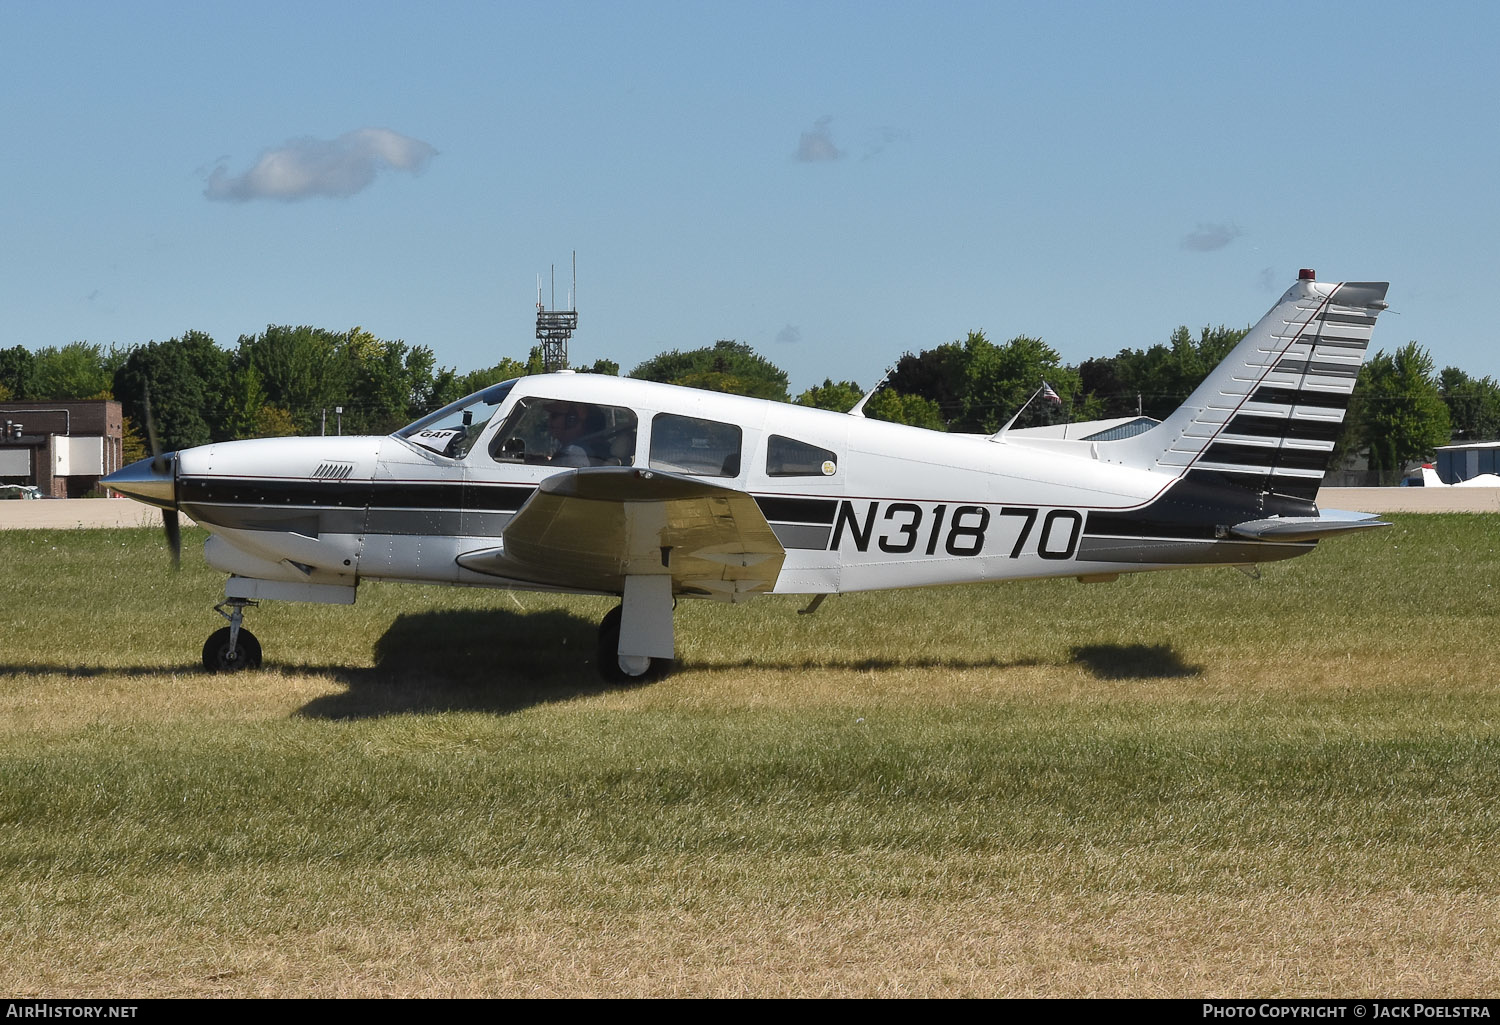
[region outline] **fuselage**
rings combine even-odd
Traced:
[[[623,465],[697,477],[751,494],[787,553],[774,592],[810,594],[1050,576],[1108,579],[1119,573],[1194,565],[1258,563],[1303,554],[1312,544],[1231,539],[1220,526],[1257,516],[1257,509],[1222,495],[1194,496],[1194,517],[1181,514],[1168,494],[1180,477],[1109,461],[1108,444],[953,435],[787,404],[596,375],[564,373],[517,379],[466,399],[392,436],[263,439],[207,445],[175,454],[177,506],[213,533],[204,553],[213,567],[240,577],[350,588],[362,579],[495,586],[538,586],[464,569],[459,556],[502,543],[506,524],[546,478],[585,465]],[[593,418],[579,443],[545,433],[549,417],[553,426]]]

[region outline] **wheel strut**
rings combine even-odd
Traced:
[[[243,598],[229,598],[214,607],[216,611],[229,622],[229,626],[213,633],[203,645],[203,665],[210,672],[232,672],[260,667],[261,649],[258,641],[250,631],[243,628],[244,608],[255,606],[258,602]]]
[[[222,602],[216,605],[214,610],[229,622],[229,646],[232,651],[236,647],[243,622],[245,608],[259,606],[257,601],[245,598],[227,598]],[[224,612],[226,607],[232,608],[233,612]]]

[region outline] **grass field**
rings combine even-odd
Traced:
[[[195,668],[223,584],[189,545],[183,573],[170,573],[158,534],[144,530],[0,533],[0,991],[18,995],[1494,995],[1500,987],[1500,682],[1496,674],[1500,516],[1397,516],[1395,528],[1332,542],[1255,580],[1229,569],[1143,575],[1100,586],[1063,581],[841,597],[802,617],[796,599],[767,598],[740,609],[688,602],[678,610],[679,673],[652,685],[608,690],[589,665],[604,600],[366,584],[354,608],[266,603],[247,618],[266,648],[264,670],[211,678]]]

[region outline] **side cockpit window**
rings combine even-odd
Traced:
[[[634,464],[637,416],[630,408],[535,396],[519,400],[491,441],[489,452],[496,461],[505,463],[550,464],[562,467],[575,467],[608,465],[629,466]]]
[[[650,443],[650,465],[655,469],[698,476],[737,477],[740,472],[742,433],[738,426],[714,421],[666,413],[662,413],[653,418]]]
[[[835,453],[823,448],[781,436],[771,435],[768,442],[766,472],[769,477],[831,476],[837,471],[837,458]]]

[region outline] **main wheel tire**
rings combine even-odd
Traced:
[[[250,631],[240,628],[237,644],[231,650],[230,641],[231,628],[224,627],[212,634],[204,644],[202,655],[203,666],[211,673],[232,672],[257,668],[261,665],[262,655],[260,643]]]
[[[601,621],[598,635],[597,658],[597,668],[600,676],[605,682],[616,685],[641,683],[662,678],[670,671],[674,661],[668,659],[654,658],[649,659],[646,667],[641,673],[632,675],[619,667],[618,650],[623,606],[616,606]]]

